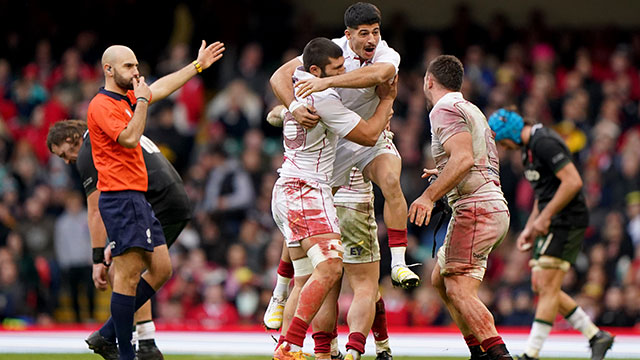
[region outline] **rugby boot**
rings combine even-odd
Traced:
[[[376,360],[393,360],[393,358],[391,354],[386,351],[381,351],[383,352],[377,353]]]
[[[595,335],[589,340],[589,344],[592,352],[591,360],[600,360],[604,359],[606,352],[611,348],[614,341],[614,336],[608,332],[601,330]]]
[[[119,354],[117,346],[115,342],[112,342],[103,337],[98,331],[94,331],[85,341],[90,349],[95,353],[101,356],[106,360],[119,360]]]
[[[400,287],[404,289],[409,289],[417,287],[420,283],[420,277],[416,274],[405,265],[397,265],[392,268],[391,272],[391,276],[392,284],[397,287]]]
[[[278,330],[282,326],[284,307],[286,303],[286,299],[282,299],[272,296],[263,318],[263,323],[266,329],[271,330]]]
[[[305,353],[301,350],[295,351],[291,351],[290,345],[285,342],[278,347],[274,353],[273,360],[307,360],[307,356],[312,356],[309,354]]]
[[[138,347],[137,356],[139,360],[165,360],[162,354],[155,343],[154,339],[146,339],[144,340],[138,340]]]

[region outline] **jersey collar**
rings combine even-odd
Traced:
[[[135,110],[135,105],[131,103],[131,102],[128,96],[119,94],[111,91],[106,90],[104,87],[101,87],[98,93],[102,94],[119,101],[122,100],[127,102],[132,110]]]
[[[364,66],[372,63],[372,59],[366,60],[365,62],[361,62],[359,57],[351,48],[348,40],[346,40],[346,43],[345,50],[343,53],[344,58],[345,56],[345,60],[350,59],[350,60],[357,61],[360,67]],[[345,38],[346,39],[346,35]]]

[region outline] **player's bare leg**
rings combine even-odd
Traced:
[[[333,338],[333,333],[336,326],[338,313],[337,312],[337,301],[340,293],[341,285],[340,281],[337,281],[325,299],[318,313],[314,318],[312,322],[313,333],[313,337],[315,345],[314,350],[316,360],[331,360],[331,342]]]
[[[461,331],[464,335],[466,331],[470,330],[487,354],[489,360],[500,359],[512,359],[495,327],[493,316],[477,296],[478,289],[481,281],[470,276],[458,275],[443,276],[445,303],[449,301],[459,314],[462,321],[468,327],[461,326]],[[440,271],[439,266],[435,266],[434,271]],[[456,316],[454,311],[452,317]]]
[[[363,174],[379,186],[385,199],[384,208],[384,221],[387,228],[392,259],[392,268],[391,277],[394,285],[409,288],[417,287],[420,282],[419,277],[406,266],[405,255],[407,244],[407,222],[408,206],[400,185],[401,165],[401,159],[397,156],[390,154],[381,154],[369,163],[363,171]]]
[[[560,259],[548,257],[541,257],[537,262],[548,264],[544,266],[534,266],[532,273],[532,290],[538,294],[538,303],[536,309],[535,319],[530,332],[525,352],[520,359],[537,359],[544,343],[550,332],[558,311],[577,329],[582,332],[589,341],[592,352],[592,359],[603,359],[605,354],[613,343],[614,339],[612,335],[599,329],[577,304],[574,300],[561,290],[562,281],[566,273],[563,269],[554,266]]]
[[[364,348],[367,335],[371,329],[375,314],[375,304],[377,300],[378,292],[379,266],[379,262],[352,264],[344,264],[345,270],[345,274],[353,290],[354,296],[347,317],[347,323],[349,327],[349,339],[346,345],[347,351],[347,357],[344,358],[358,360],[364,352]]]
[[[338,234],[333,233],[310,237],[301,241],[302,249],[290,248],[290,255],[293,259],[299,256],[296,252],[303,250],[308,256],[314,265],[313,273],[301,290],[294,316],[286,331],[285,342],[277,348],[273,358],[280,360],[289,360],[300,354],[306,333],[310,323],[320,308],[326,297],[334,285],[340,278],[342,274],[342,248]]]
[[[444,277],[440,273],[440,267],[437,263],[431,275],[432,284],[445,304],[454,322],[461,332],[463,336],[471,354],[471,360],[487,359],[486,353],[482,349],[480,343],[471,330],[460,313],[454,305],[447,295],[444,281]]]

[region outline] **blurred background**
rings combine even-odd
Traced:
[[[150,107],[146,135],[156,142],[181,175],[193,205],[193,220],[171,250],[175,275],[154,298],[157,325],[196,326],[213,329],[231,325],[258,325],[272,292],[283,239],[272,219],[270,210],[271,192],[282,158],[281,133],[263,121],[269,109],[277,103],[267,81],[276,68],[301,52],[306,42],[316,36],[341,37],[344,31],[343,14],[351,1],[298,2],[291,0],[237,1],[16,1],[0,0],[0,263],[0,320],[4,327],[104,321],[108,315],[109,293],[92,291],[90,243],[82,185],[75,169],[49,153],[44,141],[50,124],[65,119],[85,119],[88,103],[104,82],[99,60],[107,45],[122,44],[133,48],[148,83],[194,61],[201,40],[225,42],[225,57],[170,97]],[[401,54],[400,86],[391,127],[403,159],[402,187],[410,204],[427,186],[420,176],[422,168],[434,166],[430,151],[430,128],[421,86],[426,63],[442,53],[457,55],[465,65],[464,95],[488,115],[501,106],[516,104],[523,114],[557,130],[565,139],[582,174],[591,220],[580,257],[565,279],[564,287],[601,326],[640,327],[640,22],[638,1],[527,1],[457,2],[407,0],[400,2],[374,1],[383,13],[382,38]],[[501,151],[501,179],[512,214],[511,234],[491,256],[480,296],[493,312],[497,325],[530,326],[536,299],[530,289],[529,254],[517,251],[514,245],[533,204],[533,191],[523,176],[520,153]],[[423,262],[418,270],[425,284],[411,292],[391,288],[386,231],[382,218],[382,195],[376,192],[382,254],[380,287],[386,302],[389,326],[447,325],[452,321],[428,280],[435,261],[431,257],[433,225],[423,229],[409,227],[408,263]],[[352,299],[347,284],[340,299],[341,324]],[[556,328],[570,327],[560,320]],[[441,244],[444,228],[436,235]]]

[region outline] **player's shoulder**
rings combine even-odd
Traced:
[[[348,45],[348,41],[346,37],[347,36],[343,36],[339,38],[334,38],[331,40],[343,49],[343,51],[344,51]]]
[[[316,92],[309,96],[305,99],[297,99],[300,101],[308,101],[306,102],[315,101],[315,102],[322,101],[328,99],[335,98],[340,99],[338,92],[333,88],[328,88],[322,91]],[[306,72],[301,66],[294,71],[293,79],[294,83],[298,81],[314,78],[316,77],[313,74]]]
[[[90,102],[88,108],[88,112],[91,113],[97,111],[103,111],[110,108],[114,103],[114,99],[106,95],[102,92],[97,93]]]
[[[432,112],[437,111],[435,112],[444,111],[453,112],[457,112],[457,105],[467,102],[462,96],[458,96],[459,93],[448,93],[438,100],[434,106]]]
[[[531,136],[532,147],[534,151],[538,151],[547,150],[555,147],[559,147],[566,148],[566,144],[560,135],[552,129],[541,125],[542,124],[536,124],[535,127],[537,127]]]

